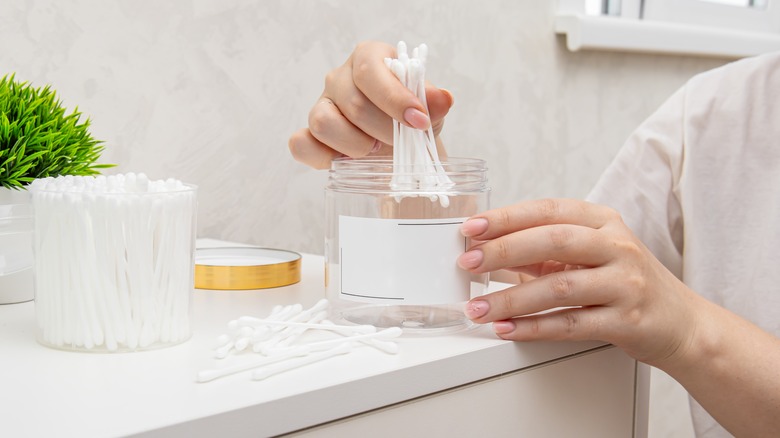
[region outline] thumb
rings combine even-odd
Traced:
[[[431,122],[434,126],[439,125],[441,121],[448,113],[454,102],[454,99],[451,93],[445,89],[441,89],[431,85],[426,85],[426,98]]]

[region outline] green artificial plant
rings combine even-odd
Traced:
[[[95,163],[103,150],[103,142],[94,139],[88,131],[90,123],[89,118],[80,124],[81,114],[77,109],[66,115],[66,111],[50,86],[35,88],[25,82],[17,82],[14,75],[6,75],[0,81],[0,187],[20,188],[37,178],[62,175],[95,175],[102,169],[113,165]]]

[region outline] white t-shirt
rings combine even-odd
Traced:
[[[741,60],[695,76],[666,102],[633,133],[587,199],[593,202],[608,205],[618,210],[628,225],[668,268],[699,294],[749,320],[771,333],[780,336],[780,52]],[[731,437],[691,398],[694,425],[698,437]]]

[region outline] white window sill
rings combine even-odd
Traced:
[[[628,18],[593,16],[574,14],[558,14],[555,20],[555,33],[566,34],[567,46],[570,51],[587,50],[602,50],[693,55],[732,58],[745,57],[780,50],[780,34],[775,34],[741,31],[654,21],[646,21]]]

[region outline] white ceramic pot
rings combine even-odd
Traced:
[[[16,190],[0,187],[0,304],[9,304],[29,301],[34,298],[34,286],[33,263],[32,236],[33,221],[30,194],[25,190]]]

